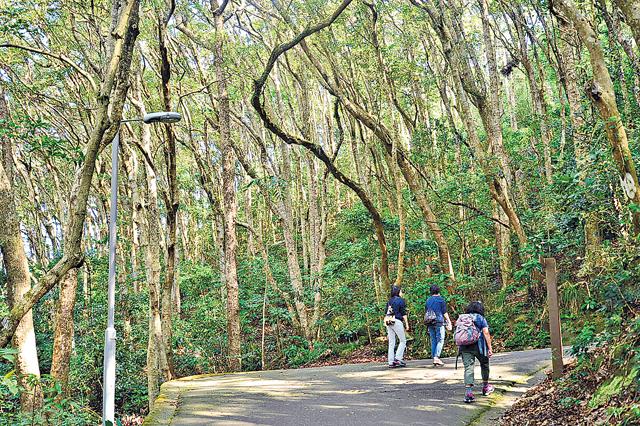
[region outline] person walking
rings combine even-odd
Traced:
[[[406,309],[406,302],[402,297],[403,293],[400,287],[394,285],[391,290],[390,298],[386,306],[385,324],[387,329],[388,337],[388,362],[389,368],[403,367],[407,366],[403,359],[406,346],[406,340],[405,331],[409,331],[409,327]],[[397,337],[399,341],[397,350],[394,351]]]
[[[452,326],[451,321],[447,312],[447,305],[445,300],[440,294],[440,287],[433,284],[430,288],[430,296],[427,300],[425,306],[425,322],[427,326],[431,342],[431,350],[434,366],[443,366],[444,364],[439,358],[443,348],[445,337],[445,324],[448,331],[452,330]]]
[[[475,362],[476,358],[480,362],[482,381],[483,381],[482,394],[489,395],[494,391],[494,387],[489,383],[489,359],[493,356],[491,337],[489,332],[488,323],[484,316],[485,312],[483,304],[478,301],[469,304],[465,311],[465,314],[461,315],[456,322],[455,340],[463,360],[464,368],[465,395],[464,402],[469,403],[476,401],[473,392],[473,388],[475,380],[474,373]]]

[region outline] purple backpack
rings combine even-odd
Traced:
[[[477,343],[480,338],[480,331],[473,320],[477,319],[475,314],[461,314],[456,321],[456,327],[454,337],[456,345],[461,346],[471,345]]]

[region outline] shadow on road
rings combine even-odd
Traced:
[[[445,368],[432,368],[427,360],[410,361],[407,368],[388,369],[385,364],[372,364],[346,365],[295,370],[280,370],[188,378],[168,383],[169,387],[177,388],[177,404],[169,423],[173,425],[397,425],[417,424],[440,425],[465,425],[489,406],[489,401],[480,395],[476,404],[463,404],[464,387],[462,381],[463,369],[453,369],[454,359],[447,359]],[[497,354],[492,360],[492,380],[499,389],[524,379],[548,363],[550,354],[547,349],[513,353]],[[475,377],[480,377],[478,370]]]

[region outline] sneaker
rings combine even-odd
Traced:
[[[444,364],[440,359],[436,357],[435,359],[434,357],[433,364],[435,366],[443,366]]]
[[[489,384],[485,384],[482,389],[482,394],[485,396],[489,395],[494,392],[495,389],[493,385]]]
[[[395,361],[387,366],[390,368],[397,368],[399,365],[397,361]]]
[[[398,367],[406,367],[407,363],[402,360],[395,360],[394,363]]]
[[[475,402],[475,398],[473,392],[469,390],[467,390],[465,395],[464,402],[466,403],[470,403]]]

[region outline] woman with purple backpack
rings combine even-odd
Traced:
[[[483,384],[482,391],[482,395],[489,395],[494,391],[494,387],[489,383],[489,358],[493,355],[491,342],[491,338],[488,327],[488,323],[484,316],[484,307],[481,302],[477,301],[469,304],[465,311],[465,314],[460,315],[456,322],[455,341],[459,348],[460,355],[462,356],[464,367],[464,378],[466,391],[464,401],[466,403],[474,402],[475,398],[472,390],[475,382],[474,372],[475,362],[476,358],[480,363]]]

